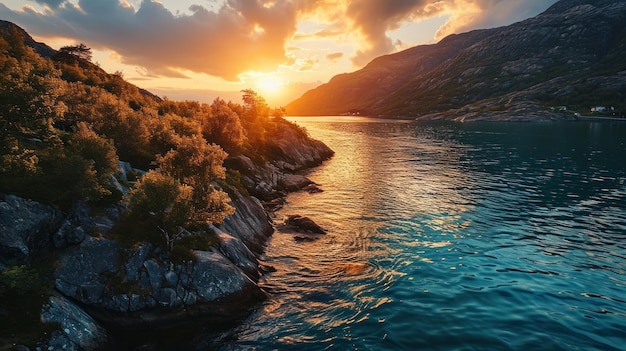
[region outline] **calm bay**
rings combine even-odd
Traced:
[[[198,349],[253,350],[620,350],[626,348],[626,122],[500,123],[447,124],[351,117],[292,117],[313,136],[337,151],[335,157],[306,175],[325,191],[317,194],[302,192],[289,195],[287,205],[277,213],[276,222],[293,213],[308,216],[329,231],[315,240],[297,240],[292,234],[276,231],[267,246],[263,261],[277,270],[262,277],[261,284],[270,298],[240,324],[224,333],[198,336],[193,342]]]

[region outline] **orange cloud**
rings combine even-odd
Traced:
[[[152,0],[144,0],[137,10],[115,0],[80,0],[76,5],[66,2],[43,13],[32,11],[11,11],[0,3],[0,15],[23,26],[33,34],[42,37],[65,37],[84,42],[94,48],[115,50],[122,58],[124,63],[142,66],[153,72],[163,75],[178,75],[175,70],[183,69],[236,81],[239,73],[249,70],[261,71],[274,69],[277,65],[289,62],[284,47],[285,41],[296,31],[296,10],[291,2],[274,2],[272,7],[261,1],[239,0],[229,0],[215,13],[197,5],[190,7],[191,15],[174,15],[160,3]]]
[[[223,0],[218,10],[210,11],[199,5],[193,5],[186,14],[174,14],[155,0],[143,0],[137,9],[122,0],[79,0],[75,3],[61,0],[33,0],[46,5],[46,12],[38,12],[31,8],[14,11],[0,3],[0,18],[13,21],[38,37],[62,37],[83,42],[95,49],[109,49],[117,52],[125,63],[144,67],[152,74],[181,77],[181,70],[200,73],[235,81],[241,73],[248,71],[273,71],[281,65],[294,64],[294,58],[286,53],[285,46],[297,46],[298,40],[317,39],[350,38],[352,61],[357,66],[362,66],[375,57],[402,49],[404,44],[389,37],[388,33],[409,22],[441,15],[449,15],[449,20],[437,33],[437,38],[467,30],[508,24],[535,14],[557,0],[526,0],[522,1],[500,0],[368,0]],[[310,34],[296,34],[297,23],[304,20],[320,23],[322,29]],[[302,66],[312,68],[311,61]],[[328,56],[329,61],[339,56]]]
[[[338,60],[344,56],[344,54],[340,52],[336,52],[336,53],[327,54],[326,59],[330,61],[334,61]]]

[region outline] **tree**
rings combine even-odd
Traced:
[[[97,180],[97,187],[90,192],[104,196],[111,194],[111,187],[110,178],[119,170],[118,163],[118,157],[112,141],[102,138],[97,134],[84,122],[79,122],[69,142],[69,150],[78,155],[85,160],[91,163]]]
[[[253,148],[258,152],[263,152],[266,141],[266,125],[269,114],[269,107],[263,98],[251,89],[242,90],[243,95],[244,107],[242,117],[246,127],[248,140]]]
[[[234,209],[228,204],[229,200],[227,194],[215,187],[215,181],[225,178],[225,169],[222,163],[228,154],[215,144],[209,144],[200,136],[196,135],[191,137],[182,137],[175,150],[170,150],[166,155],[156,157],[161,172],[192,188],[192,193],[194,205],[194,211],[189,212],[188,224],[221,223],[227,215],[234,213]]]
[[[14,133],[29,137],[34,137],[44,140],[52,135],[52,123],[58,118],[62,117],[66,110],[66,106],[58,99],[65,86],[65,82],[60,79],[60,72],[56,70],[51,62],[42,58],[17,38],[8,37],[8,41],[0,42],[0,128],[5,135]]]
[[[184,232],[184,228],[188,221],[188,214],[193,208],[191,197],[191,190],[189,186],[183,186],[173,178],[169,176],[153,170],[144,175],[133,190],[129,193],[129,210],[131,215],[135,216],[139,219],[147,222],[155,228],[161,235],[169,252],[172,252],[176,241],[183,237]]]
[[[225,169],[222,164],[227,155],[218,145],[212,144],[208,144],[205,139],[198,135],[187,137],[181,137],[175,149],[168,152],[163,156],[158,156],[157,161],[162,172],[169,175],[183,183],[206,190],[210,187],[211,182],[225,178]]]
[[[74,56],[87,61],[91,61],[92,55],[91,48],[88,48],[85,44],[81,43],[77,45],[64,46],[60,48],[59,52],[63,54],[70,55]]]
[[[244,131],[238,115],[232,110],[224,100],[218,98],[212,103],[210,113],[205,115],[202,124],[202,133],[205,139],[221,146],[226,150],[231,151],[235,151],[244,143]]]
[[[175,243],[184,237],[186,230],[211,223],[220,223],[229,215],[234,213],[234,208],[229,204],[230,200],[227,194],[214,186],[214,181],[225,178],[225,170],[222,164],[227,154],[218,145],[208,144],[201,136],[195,135],[191,137],[182,137],[174,150],[171,150],[163,156],[156,157],[160,167],[145,174],[128,196],[130,216],[134,216],[152,226],[162,237],[170,253],[174,250]]]

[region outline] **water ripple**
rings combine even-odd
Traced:
[[[213,340],[205,349],[242,350],[265,350],[284,349],[313,350],[621,350],[626,344],[626,165],[626,125],[622,124],[418,124],[396,121],[345,118],[337,119],[298,119],[312,134],[338,152],[332,160],[308,174],[325,192],[318,194],[298,193],[291,195],[280,215],[297,214],[309,216],[329,231],[327,235],[313,242],[298,242],[289,234],[277,232],[272,238],[263,259],[278,270],[262,278],[262,286],[271,294],[267,302],[240,326]]]

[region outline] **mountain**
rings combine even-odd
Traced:
[[[0,20],[0,39],[6,39],[15,36],[21,39],[24,45],[33,49],[40,56],[54,61],[63,72],[63,77],[65,80],[74,82],[81,81],[99,82],[108,84],[109,90],[115,86],[120,91],[136,90],[144,97],[158,102],[162,100],[160,97],[147,90],[138,87],[124,80],[117,74],[110,74],[97,65],[88,60],[81,59],[73,55],[64,54],[62,51],[58,51],[44,43],[35,41],[29,33],[19,26],[9,21]]]
[[[301,97],[286,106],[287,113],[294,115],[333,115],[356,113],[363,115],[393,117],[413,117],[423,119],[449,119],[465,121],[483,119],[531,120],[565,118],[574,115],[555,112],[557,106],[566,106],[569,111],[585,112],[595,105],[612,106],[620,115],[626,111],[626,0],[561,0],[538,16],[504,27],[474,31],[448,36],[436,44],[417,46],[401,52],[376,58],[360,71],[335,76],[327,83],[307,92]]]
[[[41,56],[50,58],[57,54],[57,51],[45,44],[40,42],[35,41],[29,34],[20,27],[9,21],[0,20],[0,35],[4,36],[14,30],[19,36],[23,38],[24,44],[34,49]]]

